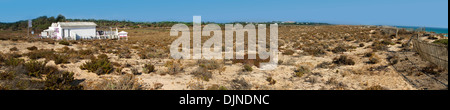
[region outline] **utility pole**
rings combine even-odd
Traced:
[[[27,37],[31,37],[29,36],[30,32],[30,28],[32,27],[32,20],[28,20],[27,34]]]

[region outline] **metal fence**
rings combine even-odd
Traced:
[[[422,41],[417,37],[412,39],[413,45],[414,50],[419,53],[422,58],[426,60],[431,62],[431,63],[435,64],[440,67],[445,69],[448,70],[448,46],[444,45],[435,44]]]

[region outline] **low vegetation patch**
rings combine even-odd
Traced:
[[[442,44],[448,46],[448,39],[439,39],[441,40],[437,40],[432,43],[438,44]]]
[[[108,74],[112,72],[113,70],[113,66],[111,62],[109,60],[107,55],[103,54],[102,54],[97,57],[99,58],[94,58],[90,60],[92,61],[87,62],[80,67],[80,69],[84,70],[88,70],[89,72],[93,72],[97,74],[98,75]]]
[[[201,79],[205,81],[209,81],[212,77],[212,72],[208,71],[206,68],[200,67],[198,68],[190,74],[194,75],[196,77]]]
[[[355,65],[355,62],[351,59],[344,55],[341,56],[333,59],[333,63],[340,65]]]
[[[143,70],[143,72],[148,74],[155,71],[155,66],[151,64],[145,64]]]
[[[295,73],[294,73],[296,77],[301,77],[305,74],[307,74],[311,72],[311,71],[308,67],[304,66],[297,66],[297,69],[294,70]]]
[[[59,42],[60,45],[64,45],[69,46],[71,44],[67,41],[63,40]]]

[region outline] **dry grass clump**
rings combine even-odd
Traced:
[[[389,90],[379,85],[375,85],[377,86],[372,86],[365,89],[366,90]]]
[[[165,64],[165,67],[169,68],[168,69],[168,71],[166,73],[170,75],[174,75],[179,73],[183,71],[184,71],[184,67],[183,66],[180,62],[178,59],[178,61],[172,60],[171,61],[167,61]]]
[[[220,86],[216,84],[213,85],[207,88],[207,90],[226,90],[228,89],[224,86]]]
[[[243,65],[248,64],[249,66],[253,66],[253,65],[259,68],[260,68],[260,63],[263,62],[263,63],[265,62],[269,62],[270,60],[270,58],[266,59],[260,59],[259,55],[257,53],[256,58],[257,59],[250,59],[248,58],[248,54],[246,54],[245,56],[244,54],[244,59],[236,59],[236,58],[232,60],[233,65],[234,64],[239,63],[245,64]]]
[[[347,51],[346,47],[342,46],[344,45],[340,45],[338,46],[333,49],[332,50],[333,53],[342,53]]]
[[[114,68],[113,67],[112,63],[109,60],[107,55],[103,54],[102,54],[97,57],[99,58],[94,58],[90,60],[92,61],[87,62],[81,66],[80,65],[80,69],[84,70],[88,70],[89,72],[93,72],[97,74],[98,75],[108,74],[112,72]]]
[[[395,43],[390,42],[392,41],[385,40],[381,40],[383,41],[376,41],[372,44],[370,48],[371,48],[375,51],[386,51],[388,49],[388,45],[395,45]]]
[[[205,81],[209,81],[212,77],[212,72],[208,71],[208,69],[201,67],[198,68],[190,74],[194,75],[196,77]]]
[[[217,61],[213,60],[207,60],[201,59],[203,60],[198,60],[197,63],[198,63],[200,67],[210,70],[214,70],[219,69],[223,67],[223,65]]]
[[[232,80],[231,84],[231,88],[235,90],[250,90],[252,88],[252,84],[251,86],[244,78],[238,79],[237,77],[236,79]]]
[[[143,90],[142,85],[139,79],[134,76],[136,75],[130,74],[126,74],[116,79],[113,78],[109,79],[105,79],[101,82],[98,84],[93,86],[93,89],[96,90]]]
[[[333,63],[340,65],[355,65],[355,62],[351,59],[344,55],[341,56],[333,59]]]

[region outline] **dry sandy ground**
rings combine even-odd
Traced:
[[[262,90],[321,90],[338,89],[359,90],[378,85],[387,89],[396,90],[414,90],[415,88],[406,82],[391,66],[381,71],[375,71],[372,73],[358,73],[359,69],[362,71],[370,67],[363,62],[368,60],[360,57],[354,58],[356,65],[350,66],[339,66],[335,68],[316,68],[314,67],[323,62],[332,62],[333,58],[337,57],[337,54],[329,53],[323,57],[304,56],[296,54],[292,56],[279,54],[281,60],[285,63],[281,65],[275,70],[267,71],[260,71],[257,67],[253,67],[253,72],[241,72],[243,64],[234,64],[223,62],[226,69],[222,72],[214,71],[211,81],[204,81],[194,77],[190,73],[197,68],[195,60],[183,60],[181,64],[193,66],[186,66],[184,72],[174,75],[161,75],[157,73],[165,69],[164,62],[171,59],[140,59],[136,56],[130,59],[120,59],[115,55],[109,54],[111,61],[125,64],[129,64],[141,71],[144,64],[153,63],[156,67],[157,72],[150,74],[144,74],[136,76],[142,83],[144,88],[151,89],[158,84],[162,84],[162,90],[176,90],[205,89],[213,85],[225,86],[229,89],[233,88],[237,85],[234,79],[242,79],[249,84],[243,89]],[[61,68],[61,65],[57,65],[60,69],[70,71],[75,73],[75,79],[85,80],[81,84],[94,83],[105,78],[116,77],[119,75],[105,75],[99,76],[96,74],[79,68],[86,60],[82,60],[76,63],[64,64],[65,68]],[[10,48],[15,47],[19,48],[19,53],[28,53],[27,47],[35,46],[41,49],[58,49],[66,46],[55,44],[57,45],[48,44],[44,42],[32,42],[32,43],[20,41],[0,41],[1,46],[0,51],[8,53]],[[301,65],[313,68],[312,73],[300,78],[294,76],[295,65]],[[360,56],[370,50],[362,48],[357,48],[356,50],[343,53],[350,56]],[[271,76],[277,82],[271,86],[266,79]],[[377,65],[387,65],[388,61],[383,61]],[[79,45],[73,45],[68,48],[78,49]],[[52,60],[46,65],[55,65]],[[384,53],[377,53],[381,57],[385,57]],[[131,71],[130,68],[124,68],[124,71]],[[23,58],[27,60],[25,56]]]

